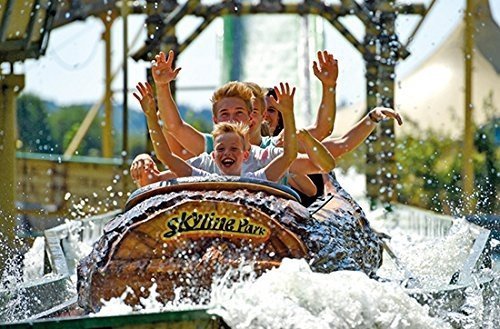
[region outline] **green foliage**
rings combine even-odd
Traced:
[[[430,131],[419,136],[405,136],[398,141],[397,154],[399,180],[398,191],[398,197],[400,202],[434,210],[440,212],[450,213],[454,209],[461,208],[461,195],[462,189],[460,180],[461,174],[461,143],[453,140],[448,137],[442,137]]]
[[[89,111],[89,106],[83,105],[73,105],[57,108],[48,109],[47,102],[35,95],[25,94],[18,98],[17,105],[18,109],[17,116],[20,145],[19,150],[29,152],[63,154]],[[146,143],[148,136],[147,130],[143,129],[144,118],[140,112],[138,116],[132,110],[129,114],[129,130],[128,143],[129,157],[137,154],[146,152]],[[77,151],[77,155],[96,156],[101,156],[102,116],[98,116],[94,120],[85,136],[81,142]],[[208,132],[212,130],[211,113],[208,109],[198,113],[181,105],[186,121],[202,132]],[[122,147],[121,116],[115,111],[114,155],[120,155]]]
[[[19,139],[21,142],[20,150],[26,152],[52,153],[54,150],[54,143],[48,122],[48,111],[44,102],[37,96],[30,94],[25,94],[17,99],[17,118]]]
[[[500,205],[498,201],[498,190],[500,190],[500,165],[498,160],[500,157],[500,149],[495,146],[491,131],[487,125],[478,130],[475,142],[477,149],[484,155],[484,165],[479,168],[476,168],[475,176],[478,188],[481,193],[478,197],[477,208],[479,212],[500,214]],[[498,128],[498,119],[496,125]]]
[[[185,121],[192,125],[196,129],[201,132],[209,133],[213,130],[213,125],[212,121],[209,121],[204,119],[196,112],[192,110],[188,110],[185,114]]]
[[[460,214],[464,206],[464,200],[462,180],[463,158],[463,142],[448,136],[443,136],[442,132],[420,129],[417,122],[406,122],[414,125],[413,134],[399,137],[396,142],[396,155],[398,180],[397,187],[399,202],[448,214]],[[479,214],[498,214],[500,210],[497,193],[500,188],[500,165],[498,160],[500,156],[500,149],[495,143],[495,133],[499,128],[500,122],[499,113],[493,101],[493,91],[483,101],[482,107],[477,109],[485,114],[487,124],[475,128],[475,151],[472,156],[475,186],[473,198],[476,203],[475,212]],[[366,162],[365,158],[366,146],[364,145],[354,151],[342,157],[338,163],[343,170],[353,167],[359,172],[365,172]]]
[[[399,202],[447,214],[459,214],[463,208],[462,169],[462,154],[463,142],[447,137],[432,131],[427,131],[423,133],[398,137],[396,150],[397,170],[398,178],[397,182],[398,198]],[[500,188],[499,167],[498,159],[500,154],[499,148],[494,145],[494,130],[492,126],[498,127],[498,119],[477,130],[475,145],[478,151],[473,154],[473,159],[475,175],[475,189],[476,213],[493,214],[500,212],[500,205],[497,199],[497,192]],[[354,168],[359,172],[365,172],[366,162],[365,152],[366,146],[362,145],[354,151],[343,156],[337,163],[339,168],[345,171],[350,168]]]
[[[49,123],[55,144],[54,153],[63,153],[75,135],[80,125],[87,114],[88,110],[85,106],[77,105],[72,105],[70,106],[62,107],[57,111],[51,114],[49,118]],[[77,151],[79,155],[99,155],[101,147],[101,128],[99,124],[100,120],[94,120],[79,147]]]

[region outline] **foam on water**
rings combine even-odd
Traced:
[[[248,266],[239,270],[238,275],[241,280],[231,281],[235,274],[229,272],[213,286],[209,305],[194,305],[178,298],[165,306],[156,300],[156,285],[151,286],[151,293],[147,299],[141,299],[142,308],[134,308],[122,302],[131,291],[127,291],[120,297],[106,301],[99,312],[89,316],[103,316],[128,314],[134,312],[143,313],[188,310],[209,306],[209,312],[221,316],[231,328],[400,328],[451,328],[443,320],[429,316],[427,307],[421,306],[397,284],[389,282],[379,282],[369,278],[363,272],[341,271],[325,274],[313,272],[304,260],[294,259],[285,259],[279,268],[275,268],[256,278]]]
[[[255,277],[249,266],[240,268],[238,274],[228,272],[214,284],[210,297],[203,303],[196,305],[183,300],[180,296],[185,295],[178,291],[173,302],[163,305],[156,300],[156,285],[151,286],[149,298],[141,299],[142,306],[135,309],[123,303],[129,290],[120,297],[105,302],[99,313],[89,316],[101,316],[151,312],[190,310],[209,307],[212,313],[220,315],[231,328],[447,328],[451,326],[442,319],[464,328],[495,328],[499,323],[498,315],[500,311],[500,281],[497,276],[490,289],[497,290],[490,299],[483,299],[483,288],[478,284],[464,291],[465,303],[460,313],[443,312],[434,317],[429,316],[429,306],[422,306],[405,291],[397,277],[398,268],[384,265],[377,274],[385,278],[397,278],[392,282],[382,282],[371,279],[361,272],[341,271],[325,274],[312,272],[305,260],[285,259],[280,267],[267,272],[259,278]],[[381,212],[366,212],[372,223],[378,229],[391,235],[390,245],[400,260],[418,279],[425,288],[440,287],[448,283],[451,277],[468,256],[474,237],[465,221],[458,220],[445,237],[433,238],[425,237],[403,229],[386,220],[374,220]],[[29,261],[38,257],[43,251],[42,243],[36,242],[25,258],[25,275],[34,279],[42,273],[39,262]],[[77,259],[88,252],[89,245],[78,241],[76,235],[67,239],[65,248],[75,251],[73,257]],[[364,179],[352,174],[339,178],[343,186],[362,188]],[[366,203],[356,191],[350,191],[367,211]],[[482,313],[486,307],[490,308],[489,312]],[[236,274],[241,280],[233,280]]]
[[[475,236],[471,230],[471,226],[464,220],[456,220],[447,235],[443,237],[427,237],[414,234],[410,235],[399,227],[383,231],[389,233],[391,237],[390,246],[397,251],[397,255],[400,260],[411,272],[419,281],[423,288],[428,289],[439,288],[449,283],[454,273],[458,271],[469,256],[474,240]],[[387,268],[382,267],[379,271],[378,274],[384,277],[387,275]],[[378,227],[383,226],[383,223],[378,222]]]
[[[230,288],[219,286],[219,290],[215,289],[212,297],[213,313],[220,315],[231,328],[419,328],[448,328],[449,326],[441,320],[430,317],[427,310],[406,294],[404,290],[394,283],[383,283],[370,279],[363,272],[341,271],[325,274],[312,272],[305,260],[285,259],[279,268],[271,270],[255,280],[238,282]]]

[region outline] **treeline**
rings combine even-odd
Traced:
[[[73,105],[59,107],[52,103],[48,102],[33,94],[24,94],[17,99],[18,143],[17,147],[20,152],[63,154],[76,133],[92,105],[85,104]],[[144,115],[138,111],[130,110],[128,119],[129,135],[128,139],[129,147],[128,152],[130,156],[145,152],[149,137],[147,131]],[[94,120],[77,150],[77,155],[90,156],[102,156],[102,127],[104,120],[102,111]],[[182,104],[179,109],[184,119],[200,130],[208,132],[212,129],[211,111],[207,109],[195,112]],[[120,156],[122,149],[122,112],[120,106],[116,106],[113,111],[113,117],[114,155]]]
[[[398,136],[396,143],[397,181],[397,198],[400,203],[411,205],[451,215],[459,215],[463,213],[464,201],[462,173],[463,165],[462,155],[463,149],[463,141],[454,139],[439,132],[431,130],[421,130],[416,123],[412,135]],[[474,193],[473,198],[476,205],[476,214],[500,214],[500,208],[498,193],[500,186],[500,149],[498,145],[498,134],[500,127],[500,121],[496,109],[492,103],[485,102],[486,113],[490,113],[488,123],[480,127],[476,127],[474,139],[475,151],[472,157],[474,168]],[[337,164],[344,170],[353,167],[359,172],[364,172],[366,163],[365,158],[365,145],[344,157]]]

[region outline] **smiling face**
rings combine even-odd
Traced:
[[[238,176],[241,174],[241,168],[243,163],[248,157],[249,151],[245,149],[245,144],[243,138],[235,132],[226,132],[228,133],[223,133],[217,136],[214,141],[214,151],[212,155],[217,166],[225,175]]]
[[[248,124],[250,120],[250,112],[247,106],[245,101],[237,97],[224,97],[215,105],[214,112],[214,123],[227,122],[239,122],[243,123]]]
[[[265,110],[265,104],[263,100],[264,99],[260,99],[254,98],[251,103],[252,103],[252,110],[250,114],[249,129],[250,136],[252,136],[257,133],[260,134],[261,130],[262,122],[264,117],[263,117]]]
[[[265,112],[264,116],[264,120],[268,122],[271,134],[272,136],[278,125],[279,119],[279,111],[271,105],[268,105]],[[266,96],[266,104],[270,104],[269,98],[273,96]]]

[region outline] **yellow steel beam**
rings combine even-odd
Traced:
[[[102,156],[109,158],[113,156],[113,135],[112,137],[113,125],[112,92],[111,87],[112,79],[111,48],[111,28],[115,18],[107,15],[101,18],[105,28],[102,37],[105,44],[105,85],[104,108],[104,124],[102,128]]]
[[[16,97],[24,87],[24,75],[13,75],[15,74],[3,75],[0,73],[0,168],[2,172],[2,176],[0,180],[0,237],[2,245],[0,249],[0,270],[2,269],[7,258],[15,253],[15,229],[17,212],[15,206],[16,167],[15,164],[16,141],[17,137],[16,102]]]
[[[466,5],[466,10],[464,14],[465,26],[464,47],[465,80],[464,133],[463,156],[463,170],[462,175],[464,198],[464,210],[465,214],[472,213],[474,206],[473,194],[474,186],[474,172],[473,159],[472,155],[474,151],[473,137],[474,133],[473,111],[474,109],[472,98],[472,79],[474,46],[474,17],[475,13],[474,6],[474,0],[467,0]]]

